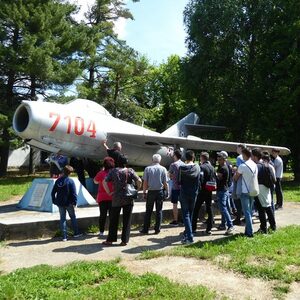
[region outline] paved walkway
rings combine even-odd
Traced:
[[[130,269],[130,271],[139,273],[148,271],[152,271],[167,276],[168,272],[176,274],[180,265],[178,257],[174,259],[175,264],[171,264],[168,258],[163,259],[160,263],[156,264],[149,262],[145,263],[136,261],[136,256],[146,250],[156,250],[167,249],[180,244],[180,234],[183,230],[183,227],[171,227],[168,225],[163,225],[160,235],[148,234],[150,235],[141,235],[137,229],[132,231],[130,241],[128,245],[124,247],[119,246],[105,247],[101,243],[104,239],[99,239],[97,235],[89,234],[77,239],[71,239],[66,242],[62,242],[60,238],[55,238],[37,239],[17,241],[7,241],[4,247],[0,247],[0,270],[5,273],[19,268],[28,267],[41,264],[60,265],[80,260],[110,260],[121,257],[122,263]],[[300,203],[286,203],[284,209],[276,211],[276,220],[279,227],[295,224],[300,225]],[[224,238],[224,231],[217,231],[214,227],[212,236],[201,236],[200,234],[195,237],[195,241],[203,241]],[[229,281],[229,285],[220,292],[232,298],[234,294],[241,290],[238,284],[234,284],[237,290],[233,289],[232,281]],[[204,272],[212,272],[212,267],[208,262],[201,270],[197,269],[198,277],[205,277]],[[237,232],[243,232],[245,227],[237,226]],[[265,299],[269,299],[270,293],[261,294]],[[255,230],[259,227],[258,220],[255,220]],[[199,223],[200,230],[204,230],[204,224]],[[243,295],[238,299],[246,299],[249,295]],[[241,276],[235,274],[234,280],[238,280]],[[193,266],[198,263],[194,260],[191,260]],[[186,261],[180,260],[182,265],[186,265]],[[259,297],[249,297],[252,299],[264,299]],[[209,287],[216,288],[213,284],[208,284]],[[246,280],[245,287],[251,283]],[[198,280],[194,284],[204,283]],[[186,274],[180,274],[183,279]],[[267,284],[262,281],[260,285]],[[229,293],[230,288],[234,291]],[[172,276],[168,276],[176,281]],[[200,261],[198,261],[199,267],[200,268]],[[254,288],[256,283],[253,282]]]

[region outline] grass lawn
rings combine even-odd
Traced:
[[[292,181],[282,181],[282,187],[284,195],[284,199],[285,201],[296,202],[300,202],[300,183],[299,183]]]
[[[11,199],[13,196],[24,195],[30,186],[33,180],[33,179],[38,178],[44,177],[49,178],[49,173],[47,172],[41,172],[33,176],[23,175],[10,175],[4,178],[0,178],[0,201],[5,201]]]
[[[281,229],[272,234],[264,235],[255,235],[255,237],[250,239],[239,235],[235,235],[227,238],[209,242],[200,242],[187,246],[179,246],[167,251],[148,251],[141,254],[141,258],[152,258],[165,255],[192,257],[200,259],[208,259],[216,263],[225,268],[239,272],[249,277],[259,277],[269,280],[278,280],[280,284],[276,285],[279,292],[287,292],[289,284],[294,281],[300,281],[300,226],[289,226]]]
[[[141,276],[136,276],[129,273],[115,262],[77,262],[61,267],[53,267],[46,265],[42,265],[26,269],[20,269],[7,275],[0,276],[0,299],[173,299],[216,299],[216,294],[204,287],[200,286],[193,287],[172,283],[167,279],[160,276],[148,273]]]

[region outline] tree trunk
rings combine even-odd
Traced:
[[[295,152],[293,156],[294,160],[293,170],[294,174],[294,181],[299,182],[300,182],[300,152],[296,153]]]
[[[37,152],[37,151],[34,147],[30,146],[29,163],[28,171],[28,175],[31,175],[35,174],[36,170],[35,160]]]
[[[35,160],[37,151],[36,150],[36,149],[30,146],[29,164],[28,170],[28,174],[35,174],[36,170]],[[37,100],[36,99],[36,79],[34,75],[32,76],[31,77],[31,84],[30,95],[31,101]]]
[[[9,155],[9,145],[2,145],[4,146],[0,146],[0,177],[2,177],[6,176],[7,172],[8,159]]]

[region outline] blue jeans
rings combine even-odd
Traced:
[[[229,192],[227,191],[217,191],[217,196],[219,208],[222,216],[221,226],[225,226],[226,223],[227,227],[228,228],[234,227],[233,226],[232,220],[228,210],[229,200]]]
[[[197,194],[193,195],[193,193],[187,193],[187,194],[180,192],[180,201],[182,213],[183,223],[184,221],[185,229],[184,234],[185,238],[191,242],[193,242],[192,223],[193,212],[194,210],[196,199]]]
[[[253,202],[254,201],[253,197],[250,197],[248,193],[242,193],[240,198],[241,200],[242,207],[245,218],[246,224],[245,231],[245,235],[250,236],[250,237],[253,236],[252,216],[252,212]]]
[[[79,234],[77,222],[75,212],[74,206],[71,203],[69,206],[63,207],[59,206],[60,220],[60,228],[63,235],[63,238],[66,239],[67,237],[67,228],[66,213],[67,211],[71,220],[73,230],[75,235]]]

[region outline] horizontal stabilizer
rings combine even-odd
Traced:
[[[228,129],[224,126],[205,125],[201,124],[185,124],[185,127],[188,129],[189,135],[198,135],[198,133],[205,132],[209,132],[214,131],[212,132],[220,131],[224,131]]]

